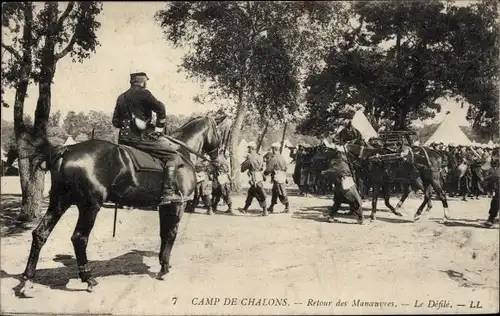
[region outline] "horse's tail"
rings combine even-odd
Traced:
[[[54,164],[64,153],[68,148],[65,146],[55,146],[50,142],[46,136],[36,138],[34,141],[27,141],[28,146],[26,146],[21,150],[26,153],[28,158],[29,156],[32,160],[32,172],[33,172],[39,169],[50,170]],[[45,168],[40,168],[45,161],[46,165]]]

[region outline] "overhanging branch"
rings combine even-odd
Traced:
[[[75,3],[76,2],[72,1],[70,2],[69,2],[65,10],[59,18],[57,22],[57,30],[60,30],[62,27],[64,22],[67,18],[74,7]]]
[[[76,42],[76,34],[73,34],[73,35],[70,41],[66,47],[60,52],[55,54],[55,59],[56,61],[64,57],[73,49],[74,45]]]
[[[12,47],[3,43],[1,44],[3,48],[14,56],[17,60],[21,60],[21,55]]]

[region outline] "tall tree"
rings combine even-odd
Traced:
[[[36,217],[36,211],[40,208],[42,199],[44,174],[40,171],[33,171],[32,164],[24,155],[23,149],[27,144],[28,136],[38,133],[46,135],[49,123],[49,118],[51,103],[51,88],[56,69],[57,62],[69,54],[76,61],[82,61],[90,56],[98,44],[95,32],[100,25],[95,19],[101,10],[101,4],[97,2],[72,2],[68,3],[63,12],[59,11],[59,4],[55,2],[36,3],[30,2],[11,3],[3,5],[2,16],[2,28],[6,36],[2,36],[2,48],[10,54],[6,62],[2,57],[2,92],[8,88],[14,88],[16,92],[14,107],[14,124],[17,146],[20,158],[20,170],[21,186],[23,194],[23,217],[28,219]],[[38,84],[39,92],[33,127],[27,126],[23,120],[24,103],[28,86],[32,80]]]
[[[329,121],[320,123],[312,133],[327,133],[332,131],[336,124],[335,118],[346,114],[345,107],[359,103],[363,105],[365,113],[376,122],[386,119],[394,121],[394,129],[407,129],[411,119],[433,117],[440,108],[436,100],[447,93],[446,84],[446,38],[447,16],[443,3],[436,0],[431,1],[377,2],[360,1],[352,4],[352,14],[360,23],[345,31],[344,42],[332,47],[325,61],[326,66],[321,70],[314,73],[307,79],[306,84],[309,88],[307,99],[309,110],[309,118],[298,128],[305,132],[317,117],[328,117]]]
[[[487,0],[467,7],[451,7],[449,13],[449,31],[447,35],[450,48],[448,67],[449,82],[454,95],[461,96],[470,104],[468,118],[472,123],[473,128],[484,140],[500,138],[499,131],[500,119],[499,105],[500,37],[500,24],[498,10],[498,2],[493,0]]]
[[[166,34],[167,39],[175,45],[185,45],[191,48],[190,52],[184,57],[182,67],[192,75],[213,82],[212,87],[222,96],[233,100],[236,105],[235,116],[231,127],[230,144],[231,167],[235,190],[239,190],[239,162],[236,152],[240,131],[246,115],[249,109],[255,108],[263,115],[271,115],[283,119],[287,113],[291,113],[297,109],[299,68],[305,58],[301,59],[313,34],[307,27],[317,21],[330,21],[335,14],[336,4],[312,1],[288,2],[217,1],[209,2],[195,2],[178,1],[169,3],[167,8],[158,12],[157,17]]]

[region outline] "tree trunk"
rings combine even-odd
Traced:
[[[22,207],[19,219],[25,221],[31,221],[39,217],[43,202],[44,180],[46,174],[42,171],[37,171],[31,174],[31,163],[29,159],[24,158],[18,160],[22,195]]]
[[[240,163],[238,155],[238,144],[239,136],[242,126],[243,122],[246,112],[246,105],[244,102],[244,88],[241,89],[238,95],[238,102],[235,120],[234,121],[230,129],[230,137],[229,146],[231,169],[232,183],[232,187],[233,191],[238,192],[241,190],[240,169]]]
[[[408,112],[407,105],[405,101],[405,93],[406,87],[400,87],[399,92],[397,95],[395,102],[396,110],[396,118],[394,126],[394,130],[405,130],[406,124],[406,119]],[[395,54],[397,66],[397,73],[400,79],[403,75],[401,52],[401,31],[399,25],[396,30],[396,54]],[[397,99],[399,95],[399,100]]]
[[[269,121],[267,121],[265,125],[264,129],[260,137],[259,138],[257,145],[257,152],[259,152],[262,145],[263,140],[267,133],[268,128],[269,124]]]
[[[44,172],[38,172],[32,175],[30,165],[30,161],[23,150],[26,146],[27,137],[30,137],[31,127],[27,127],[24,122],[24,104],[31,75],[32,69],[32,52],[33,38],[32,34],[33,22],[33,7],[31,3],[25,3],[23,8],[24,18],[23,34],[22,57],[19,76],[19,81],[16,87],[16,91],[14,109],[14,128],[16,141],[16,145],[18,150],[18,162],[20,177],[20,182],[22,193],[22,205],[20,219],[27,220],[35,219],[42,202],[43,186]]]

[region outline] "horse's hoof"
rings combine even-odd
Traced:
[[[334,219],[332,216],[327,216],[327,221],[330,223],[334,223],[335,220]]]
[[[397,211],[394,211],[393,213],[398,216],[403,216],[403,214]]]
[[[28,292],[32,289],[33,289],[33,282],[30,280],[27,280],[23,281],[22,285],[19,290],[19,293],[25,296],[27,296]]]
[[[207,211],[207,215],[213,215],[214,214],[213,211],[209,210],[211,211]]]
[[[93,292],[95,287],[99,284],[98,283],[94,278],[91,278],[85,282],[87,282],[87,292]]]
[[[358,219],[357,222],[357,224],[362,225],[364,225],[364,221],[362,219]]]

